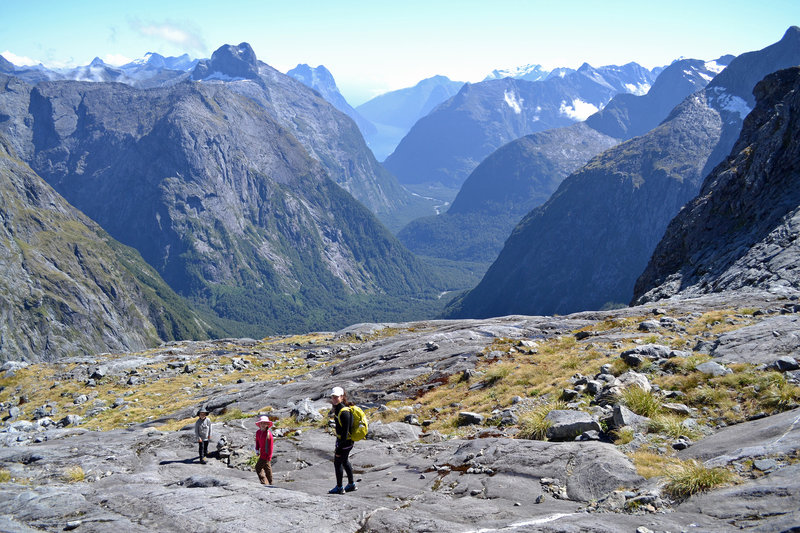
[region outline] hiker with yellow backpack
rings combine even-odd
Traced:
[[[336,441],[334,453],[334,466],[337,485],[328,492],[331,494],[340,494],[357,490],[353,476],[352,466],[349,459],[349,455],[353,447],[355,441],[363,439],[366,435],[368,429],[366,417],[362,409],[349,403],[345,391],[340,387],[333,387],[330,396],[330,401],[333,407],[335,426]],[[348,478],[348,484],[343,487],[342,485],[344,472]]]

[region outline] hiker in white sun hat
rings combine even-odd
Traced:
[[[354,480],[352,466],[349,459],[349,455],[353,447],[353,442],[349,437],[353,419],[345,391],[341,387],[335,386],[330,392],[330,402],[333,406],[336,440],[334,454],[334,466],[336,477],[336,486],[328,492],[332,494],[340,494],[357,490]],[[342,486],[344,473],[348,474],[348,482],[347,486]]]

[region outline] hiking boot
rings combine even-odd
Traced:
[[[344,492],[344,488],[343,490],[342,486],[337,486],[328,491],[329,494],[343,494]]]
[[[205,464],[208,462],[204,459],[200,459],[200,464]]]
[[[358,490],[357,489],[357,485],[356,487],[355,483],[349,483],[344,487],[344,491],[346,492],[350,492]]]

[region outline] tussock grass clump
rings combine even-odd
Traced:
[[[648,417],[652,417],[659,413],[661,409],[661,400],[657,395],[650,391],[646,391],[637,386],[630,386],[623,391],[621,400],[630,410],[639,415]]]
[[[75,483],[84,481],[85,477],[85,473],[82,467],[78,465],[68,467],[64,470],[63,477],[64,481],[68,483]]]
[[[656,414],[651,420],[648,425],[648,432],[666,435],[672,438],[677,438],[681,436],[685,436],[693,440],[697,439],[701,436],[696,431],[688,429],[683,423],[686,418],[672,414]]]
[[[10,481],[11,479],[11,474],[9,470],[5,469],[0,469],[0,483],[6,483]]]
[[[762,397],[762,403],[765,407],[781,411],[786,411],[797,407],[800,402],[800,387],[788,383],[785,380],[768,388]]]
[[[514,371],[514,365],[506,363],[499,363],[490,366],[486,372],[484,379],[488,386],[491,386],[509,376]]]
[[[664,489],[667,494],[676,499],[683,500],[693,495],[730,482],[734,479],[734,475],[729,471],[723,468],[709,468],[695,461],[688,461],[672,468],[667,473],[669,480]]]
[[[546,440],[547,429],[552,425],[550,421],[546,420],[546,417],[549,412],[555,410],[566,409],[566,403],[562,401],[554,401],[525,412],[520,415],[518,423],[520,430],[518,434],[519,438],[534,440]]]

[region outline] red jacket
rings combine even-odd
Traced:
[[[265,431],[258,429],[255,438],[256,446],[256,450],[259,454],[259,458],[269,461],[272,459],[273,451],[273,436],[269,428]]]

